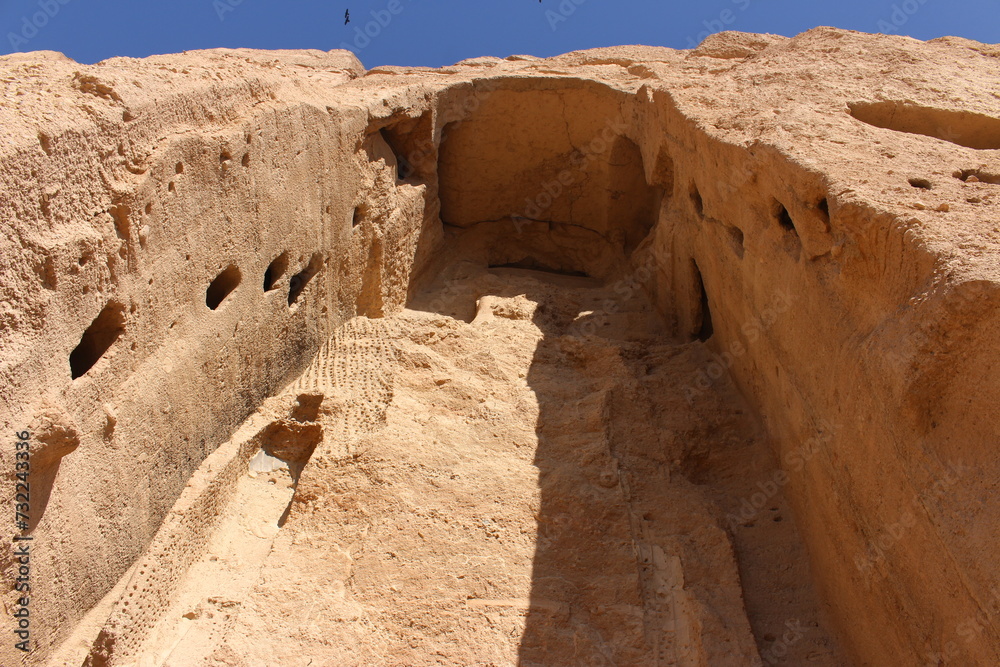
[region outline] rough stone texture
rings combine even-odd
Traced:
[[[0,419],[7,435],[34,428],[32,656],[0,645],[0,664],[43,664],[77,627],[82,646],[113,635],[140,652],[172,633],[156,623],[185,599],[182,579],[194,556],[176,556],[178,596],[137,626],[122,622],[122,577],[168,527],[194,473],[272,395],[288,399],[271,427],[309,463],[292,470],[296,496],[271,538],[271,554],[296,553],[302,565],[275,570],[216,614],[228,624],[191,646],[211,646],[203,664],[276,664],[270,643],[253,656],[240,653],[275,618],[274,595],[306,595],[335,580],[342,627],[332,644],[300,634],[303,664],[391,652],[392,664],[428,664],[452,641],[442,664],[554,664],[544,651],[638,664],[740,664],[770,658],[782,624],[765,610],[770,599],[789,598],[822,630],[807,643],[826,664],[998,664],[1000,469],[995,455],[1000,203],[1000,48],[951,37],[927,42],[819,28],[792,39],[734,33],[715,34],[693,51],[619,46],[549,58],[480,58],[437,70],[388,67],[367,72],[346,52],[215,50],[83,66],[51,52],[1,56],[0,243]],[[444,419],[502,389],[515,408],[495,407],[503,443],[527,428],[535,469],[558,468],[552,483],[500,455],[469,475],[511,475],[510,489],[540,488],[536,505],[511,516],[514,564],[528,547],[528,584],[504,570],[476,575],[502,588],[519,619],[490,612],[469,626],[447,604],[409,629],[389,612],[393,600],[429,601],[428,591],[394,585],[388,563],[351,576],[352,544],[395,542],[370,526],[406,530],[408,494],[432,494],[412,471],[437,455],[420,419],[429,386],[463,390]],[[609,292],[587,307],[580,293],[553,297],[531,286],[513,295],[481,278],[488,269],[590,275]],[[746,534],[787,497],[796,530],[772,537],[777,552],[797,553],[800,536],[810,563],[788,581],[768,569],[767,542]],[[580,568],[621,577],[606,590],[561,589],[536,578],[548,567],[572,583],[576,565],[543,560],[544,541],[595,555]],[[714,404],[733,439],[769,440],[776,469],[760,454],[729,453],[724,435],[691,427],[688,448],[651,435],[705,419]],[[608,532],[586,539],[590,485],[623,494],[607,507]],[[681,470],[698,494],[678,482],[648,489],[600,477],[604,466],[623,465],[642,481]],[[436,501],[476,512],[475,502],[509,502],[502,484],[470,499],[455,488]],[[90,653],[92,663],[128,664],[106,640]],[[476,381],[439,375],[459,362],[482,364]],[[229,504],[204,501],[224,543]],[[618,593],[617,620],[599,620],[595,601]],[[387,439],[351,452],[347,444],[381,428]],[[451,534],[438,526],[430,553],[447,556]],[[740,467],[761,476],[761,486],[737,487]],[[518,362],[535,398],[517,400]],[[667,513],[662,535],[643,527],[658,510]],[[456,596],[453,565],[435,586]],[[407,465],[407,436],[428,459]],[[228,471],[229,494],[255,493]],[[761,424],[725,421],[744,406]],[[544,521],[564,514],[571,522],[550,535]],[[14,445],[3,446],[0,467],[14,470]],[[488,626],[514,639],[480,644]],[[575,417],[557,407],[567,398],[581,402]],[[376,493],[382,469],[396,494]],[[616,391],[637,404],[616,414]],[[396,546],[418,562],[422,552],[406,542]],[[569,323],[614,320],[572,332]],[[404,306],[439,317],[426,324]],[[499,358],[477,360],[467,344]],[[479,589],[468,600],[501,598]],[[473,434],[443,429],[464,443]],[[577,541],[559,542],[569,524]]]

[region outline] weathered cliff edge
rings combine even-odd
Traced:
[[[822,593],[857,664],[1000,664],[998,541],[1000,461],[996,458],[1000,199],[1000,48],[950,37],[929,42],[819,28],[792,39],[732,33],[714,35],[693,52],[640,46],[602,49],[550,58],[474,59],[443,69],[381,68],[367,72],[347,52],[214,50],[82,66],[52,52],[0,57],[3,81],[0,163],[1,416],[5,437],[0,466],[14,470],[14,433],[30,429],[34,448],[32,613],[37,663],[114,584],[144,550],[194,471],[262,402],[302,371],[335,327],[356,313],[375,317],[402,307],[443,246],[443,223],[488,235],[494,265],[531,257],[548,267],[614,280],[653,266],[649,287],[679,336],[706,337],[708,310],[717,363],[691,379],[691,392],[705,391],[723,371],[731,374],[767,425],[785,470],[775,480],[791,497]],[[0,662],[13,665],[22,657],[5,641]],[[5,579],[16,567],[9,553],[1,559]]]

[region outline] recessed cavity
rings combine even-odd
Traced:
[[[397,180],[404,180],[414,173],[413,167],[400,150],[395,146],[395,141],[384,128],[371,137],[371,144],[368,150],[370,159],[374,161],[380,159],[395,170]]]
[[[964,170],[956,171],[953,176],[964,182],[973,183],[1000,184],[1000,174],[988,172],[982,169],[966,169]]]
[[[697,340],[704,342],[708,341],[714,333],[714,328],[709,300],[700,269],[693,259],[691,264],[692,268],[694,287],[698,295],[698,303],[695,316],[695,322],[696,336]]]
[[[379,134],[395,158],[398,181],[412,179],[422,180],[426,178],[429,165],[436,150],[434,141],[430,139],[433,133],[431,115],[426,113],[417,118],[401,120],[390,126],[382,128]]]
[[[527,256],[516,262],[505,263],[501,264],[489,264],[488,269],[519,269],[565,276],[578,277],[591,277],[585,272],[576,270],[555,268],[540,261],[531,256]]]
[[[691,201],[695,212],[699,216],[703,215],[704,209],[702,196],[696,184],[693,181],[690,186],[689,195]]]
[[[397,179],[401,181],[410,177],[413,172],[413,168],[405,158],[401,156],[397,156]]]
[[[117,237],[126,241],[130,239],[131,231],[130,210],[129,206],[123,203],[120,203],[110,207],[109,212],[113,219]]]
[[[775,200],[773,207],[773,214],[775,219],[783,230],[797,235],[797,231],[790,214],[785,206],[779,201]]]
[[[238,267],[234,265],[230,265],[215,278],[209,286],[206,292],[206,305],[212,310],[218,309],[223,302],[239,285],[241,281],[241,273]]]
[[[89,371],[104,355],[125,331],[124,305],[113,301],[108,303],[86,330],[77,346],[70,355],[69,359],[72,379],[77,379]]]
[[[725,229],[727,234],[732,242],[732,247],[739,258],[742,259],[744,255],[744,233],[740,228],[733,226],[727,226]]]
[[[283,252],[270,263],[265,272],[264,279],[264,291],[270,291],[276,289],[278,282],[287,270],[288,264],[288,252]]]
[[[949,110],[920,106],[905,102],[885,101],[881,102],[859,102],[849,104],[850,113],[855,119],[876,127],[905,133],[922,135],[974,149],[1000,149],[1000,119],[972,112]]]
[[[801,258],[802,245],[797,228],[789,212],[782,202],[775,199],[772,202],[772,217],[782,232],[782,238],[781,242],[786,252],[793,260],[797,261]]]
[[[829,225],[831,219],[830,216],[829,202],[827,198],[823,197],[825,198],[820,199],[816,207],[820,214],[824,222]]]
[[[323,259],[321,253],[316,253],[312,255],[307,267],[290,278],[289,285],[288,305],[290,306],[297,302],[302,293],[310,281],[320,270],[323,264]]]

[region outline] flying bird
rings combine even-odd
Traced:
[[[350,14],[349,9],[345,11],[345,23],[343,24],[347,25],[350,21]]]

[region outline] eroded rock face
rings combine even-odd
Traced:
[[[5,433],[37,429],[38,464],[52,476],[34,527],[32,664],[41,664],[147,548],[194,472],[261,404],[293,382],[306,397],[345,368],[323,365],[331,337],[356,315],[375,319],[398,314],[429,281],[447,279],[429,310],[469,322],[579,317],[567,303],[492,302],[467,280],[483,269],[532,270],[597,279],[623,300],[645,293],[662,319],[656,335],[705,343],[713,355],[681,387],[693,405],[728,375],[761,419],[781,468],[773,483],[789,498],[820,591],[846,650],[858,664],[1000,664],[997,538],[1000,516],[996,392],[1000,218],[1000,49],[952,37],[927,42],[819,28],[792,39],[725,32],[692,51],[619,46],[543,59],[479,59],[440,69],[364,68],[347,52],[215,50],[83,66],[50,52],[0,57],[3,71],[0,270],[0,380]],[[316,447],[354,398],[331,389],[314,418],[282,414],[281,442]],[[360,385],[380,407],[364,419],[382,420],[393,390],[377,372]],[[737,544],[744,521],[719,521]],[[15,665],[23,656],[4,644],[0,662]],[[0,466],[14,470],[13,446],[2,448]],[[611,295],[590,314],[619,311]]]

